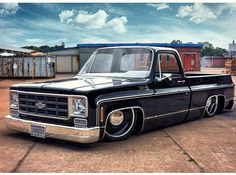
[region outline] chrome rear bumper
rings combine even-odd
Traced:
[[[59,139],[76,142],[83,143],[88,143],[97,142],[99,139],[100,132],[100,128],[99,127],[89,128],[80,128],[70,127],[58,125],[43,123],[39,122],[31,121],[15,118],[9,115],[5,117],[5,122],[6,128],[13,130],[27,133],[31,134],[31,125],[43,126],[45,129],[45,137],[48,138],[54,138]]]

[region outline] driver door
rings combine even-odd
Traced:
[[[190,90],[187,84],[187,80],[185,78],[182,68],[179,56],[174,52],[169,52],[164,51],[158,53],[158,59],[156,65],[155,73],[155,77],[159,82],[154,85],[155,101],[156,115],[155,117],[157,121],[155,122],[157,126],[165,126],[179,123],[184,121],[187,116],[189,107],[190,99]]]

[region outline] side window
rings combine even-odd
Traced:
[[[164,78],[168,76],[172,76],[173,78],[177,78],[181,77],[181,73],[179,67],[177,59],[175,55],[171,53],[160,53],[159,56],[158,60],[156,64],[156,69],[155,73],[158,78]]]

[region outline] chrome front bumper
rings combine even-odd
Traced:
[[[27,133],[31,134],[31,125],[34,125],[41,126],[45,127],[45,137],[48,138],[54,138],[59,139],[76,142],[83,143],[88,143],[97,142],[99,139],[100,132],[100,128],[99,127],[87,128],[80,128],[70,127],[58,125],[43,123],[39,122],[31,121],[15,118],[9,115],[5,117],[5,122],[6,128],[13,130]]]

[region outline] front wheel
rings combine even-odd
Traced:
[[[130,108],[132,109],[128,109],[116,110],[110,113],[108,116],[106,123],[105,138],[111,141],[116,141],[125,139],[131,134],[135,127],[136,123],[136,116],[134,110],[134,109]]]
[[[213,117],[217,110],[218,104],[218,96],[212,96],[208,98],[206,104],[205,108],[206,116],[207,117]]]

